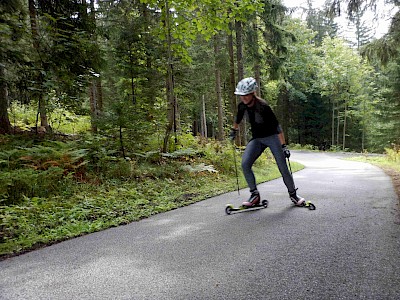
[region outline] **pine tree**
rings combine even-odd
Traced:
[[[8,113],[10,99],[9,98],[9,87],[12,85],[11,80],[11,75],[7,75],[7,71],[10,73],[18,74],[22,63],[24,62],[24,49],[20,43],[24,36],[24,27],[23,18],[26,14],[21,1],[14,0],[0,1],[0,25],[1,31],[0,64],[0,134],[11,133],[11,126]]]

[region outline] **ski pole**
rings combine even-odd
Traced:
[[[292,176],[293,176],[292,170],[291,167],[290,160],[291,159],[287,158],[289,169]]]
[[[239,188],[240,190],[239,185],[239,181],[237,165],[236,154],[236,150],[234,142],[232,141],[233,154],[234,158],[235,170],[236,179],[238,195],[240,195]]]
[[[292,176],[293,179],[293,175],[291,166],[289,157],[287,157],[288,164],[290,172]],[[297,189],[294,185],[295,190],[297,190]]]

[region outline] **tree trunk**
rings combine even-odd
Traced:
[[[258,85],[256,92],[257,95],[261,97],[261,69],[260,64],[261,66],[259,51],[258,31],[257,28],[257,19],[256,19],[253,25],[254,41],[253,48],[254,46],[254,62],[255,60],[254,69],[254,75]]]
[[[205,95],[202,95],[202,102],[201,119],[201,134],[204,139],[207,140],[208,135],[207,128],[206,114],[205,99]]]
[[[119,133],[120,147],[123,158],[126,158],[125,149],[123,141],[123,133],[122,126],[119,126]]]
[[[8,115],[8,93],[7,86],[5,78],[5,69],[4,65],[0,63],[0,134],[7,134],[11,133],[11,126]]]
[[[362,151],[364,154],[365,150],[365,139],[366,123],[366,101],[367,100],[363,99],[363,109],[362,126]]]
[[[36,9],[34,0],[29,0],[28,4],[29,8],[29,12],[31,29],[33,44],[34,49],[39,53],[40,52],[39,37],[39,28],[38,24],[37,19]],[[41,126],[49,130],[50,128],[48,123],[47,112],[47,107],[45,98],[43,94],[42,88],[43,84],[43,77],[40,73],[37,77],[37,81],[39,86],[38,99],[38,112],[40,116]]]
[[[214,45],[215,67],[215,85],[216,83],[215,89],[217,101],[218,119],[218,140],[222,141],[223,139],[224,141],[224,123],[223,106],[221,92],[221,74],[219,66],[219,57],[220,53],[219,38],[217,34],[214,38]]]
[[[102,83],[100,78],[97,78],[96,83],[96,87],[98,95],[98,100],[97,105],[98,103],[97,110],[98,108],[98,113],[101,114],[103,110],[103,94]]]
[[[136,64],[136,63],[133,57],[132,51],[128,51],[130,52],[130,67],[131,65],[130,72],[130,77],[132,100],[132,104],[135,105],[136,103],[135,83],[134,80],[135,79],[134,68]]]
[[[292,122],[291,121],[290,115],[289,113],[291,110],[289,106],[290,105],[289,100],[289,92],[286,84],[282,85],[281,85],[278,102],[277,108],[280,113],[279,114],[279,121],[285,136],[286,143],[290,143],[289,136],[289,128]]]
[[[103,93],[101,79],[100,75],[96,75],[92,80],[90,87],[90,98],[91,120],[91,129],[93,133],[97,133],[98,130],[97,125],[97,120],[103,110]],[[96,25],[96,9],[94,0],[90,0],[90,20],[93,25],[93,30],[90,31],[93,37],[92,40],[93,43],[96,43],[95,27]]]
[[[46,128],[46,130],[50,129],[50,127],[48,123],[47,112],[47,107],[46,100],[42,92],[40,92],[39,97],[39,107],[38,111],[40,116],[40,120],[41,126],[42,127]]]
[[[333,101],[332,104],[332,113],[331,130],[331,136],[332,146],[336,145],[335,144],[335,106]]]
[[[344,113],[343,130],[343,142],[342,147],[343,145],[343,151],[345,150],[346,138],[346,134],[347,112],[347,102],[345,99],[344,108]]]
[[[90,99],[91,119],[91,131],[96,134],[98,130],[97,125],[97,118],[99,113],[98,109],[99,105],[99,95],[97,87],[97,80],[93,79],[90,86]]]
[[[235,79],[235,69],[234,48],[233,37],[232,33],[233,31],[232,27],[233,27],[232,23],[229,24],[230,31],[228,37],[228,43],[227,47],[229,52],[229,63],[230,61],[229,70],[230,79],[229,84],[229,96],[231,107],[232,116],[233,116],[232,122],[233,122],[237,113],[237,104],[236,100],[237,98],[235,94],[234,94],[236,82]]]
[[[244,78],[244,74],[243,55],[243,31],[242,24],[240,21],[236,21],[235,24],[236,37],[237,57],[237,71],[238,81],[239,81]]]
[[[166,153],[169,148],[169,142],[172,131],[176,126],[176,111],[177,105],[174,93],[173,65],[172,62],[172,41],[171,32],[170,17],[169,4],[167,0],[165,2],[165,24],[167,35],[167,69],[166,88],[168,105],[168,109],[167,118],[168,116],[167,124],[162,151]]]
[[[340,116],[339,105],[338,103],[337,110],[337,116],[336,133],[336,143],[337,147],[340,147],[339,137],[340,135]]]
[[[145,74],[148,89],[152,90],[152,87],[156,85],[158,80],[156,75],[157,71],[153,67],[152,54],[151,55],[152,50],[146,45],[150,45],[150,37],[147,32],[143,37],[146,47],[145,52],[146,68],[147,72]],[[151,25],[152,17],[149,11],[149,9],[146,3],[141,3],[141,10],[143,17],[144,21],[142,25],[143,32],[146,32]],[[152,107],[156,101],[157,93],[148,93],[149,103]],[[150,109],[148,112],[148,118],[152,118]]]
[[[35,49],[35,50],[39,50],[39,46],[38,39],[39,36],[38,31],[39,31],[37,21],[36,13],[35,0],[30,0],[28,1],[29,9],[30,23],[31,27],[31,31],[33,39],[33,45]]]
[[[256,95],[257,95],[261,97],[261,75],[260,64],[256,64],[254,67],[254,72],[255,78],[258,84],[258,86],[256,91]]]
[[[97,133],[98,130],[97,125],[97,120],[99,116],[100,116],[103,109],[103,97],[101,80],[100,78],[96,78],[92,80],[90,87],[90,98],[91,120],[91,129],[93,133]]]
[[[235,24],[236,38],[237,70],[238,81],[242,80],[244,77],[243,53],[243,33],[242,24],[240,21],[236,21]],[[240,145],[245,145],[247,141],[246,134],[246,122],[247,121],[243,120],[240,125],[239,128],[239,135]]]

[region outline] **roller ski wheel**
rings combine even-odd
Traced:
[[[310,210],[316,210],[316,206],[310,201],[306,201],[304,206],[308,208]]]
[[[269,203],[268,200],[262,200],[260,203],[260,204],[252,206],[246,206],[242,205],[238,207],[234,207],[232,204],[228,204],[225,209],[225,213],[228,215],[229,215],[233,212],[240,212],[250,210],[256,210],[260,209],[267,208]]]
[[[306,201],[301,204],[303,205],[298,205],[294,204],[294,206],[299,207],[304,207],[309,209],[310,210],[316,210],[316,206],[310,201]]]

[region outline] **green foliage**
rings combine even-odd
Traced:
[[[0,200],[6,204],[19,202],[25,197],[42,197],[59,193],[68,185],[72,178],[78,180],[82,180],[85,176],[85,166],[88,162],[85,158],[87,154],[86,149],[76,149],[76,143],[48,142],[44,142],[43,145],[35,145],[31,147],[20,147],[0,152],[0,168],[2,171],[0,175]]]
[[[202,96],[206,98],[206,116],[211,134],[215,135],[216,114],[215,67],[221,72],[221,83],[224,103],[225,127],[229,127],[235,110],[230,104],[230,64],[227,45],[231,31],[228,25],[240,20],[244,30],[244,64],[245,76],[254,76],[254,70],[260,68],[262,96],[275,105],[278,96],[277,89],[271,91],[269,82],[274,75],[281,75],[278,79],[291,84],[294,89],[290,91],[294,105],[289,108],[294,118],[280,120],[288,123],[290,136],[300,136],[295,142],[317,144],[326,139],[327,128],[331,124],[325,114],[331,104],[343,115],[343,106],[349,104],[348,126],[340,138],[349,136],[347,148],[356,149],[365,148],[360,145],[360,130],[366,135],[365,146],[381,150],[393,141],[388,131],[399,127],[395,113],[388,115],[398,109],[395,82],[398,82],[396,72],[390,74],[390,93],[383,98],[369,88],[368,77],[374,78],[355,52],[335,39],[336,28],[331,19],[309,6],[307,24],[286,15],[280,1],[215,1],[171,1],[167,12],[166,2],[157,0],[137,1],[119,1],[117,6],[107,1],[98,3],[93,9],[88,2],[61,2],[37,1],[38,38],[32,39],[26,5],[20,1],[8,1],[1,5],[2,35],[1,63],[6,65],[6,76],[9,99],[13,106],[17,103],[45,104],[53,130],[74,134],[87,129],[90,123],[85,119],[85,127],[73,125],[84,117],[63,113],[67,110],[86,114],[89,109],[87,88],[96,80],[100,83],[104,110],[93,114],[93,124],[101,124],[100,133],[115,139],[114,147],[127,156],[130,152],[151,151],[160,147],[171,108],[171,101],[166,101],[166,70],[171,67],[173,71],[174,93],[178,109],[177,134],[192,127],[194,132],[201,108]],[[11,111],[13,124],[25,129],[36,123],[37,108],[29,118],[25,118]],[[386,63],[398,64],[394,33],[381,41],[383,45],[390,45],[390,56],[386,55]],[[380,116],[372,116],[376,101],[383,103],[380,113],[385,114],[385,122],[375,122]],[[212,40],[216,35],[221,49],[215,58]],[[322,113],[320,119],[312,110],[317,98]],[[386,89],[388,85],[380,83],[373,88]],[[338,126],[343,129],[343,116],[339,116]],[[150,132],[158,136],[147,139]],[[174,144],[168,151],[177,150]],[[307,123],[303,128],[299,127],[303,122]]]
[[[398,146],[392,149],[388,148],[385,149],[386,154],[389,160],[393,162],[400,163],[400,147]]]
[[[0,202],[3,205],[20,203],[25,197],[46,197],[61,192],[67,184],[66,176],[64,174],[64,169],[57,167],[51,167],[45,170],[41,171],[28,168],[29,169],[20,169],[0,172]]]
[[[77,134],[86,132],[90,127],[90,120],[88,116],[76,114],[60,107],[55,106],[52,110],[48,112],[48,121],[54,132],[60,132],[64,134]],[[29,131],[36,126],[37,109],[31,105],[23,105],[15,103],[9,106],[9,111],[10,121],[12,125],[19,128],[20,130]],[[52,106],[50,102],[48,106]]]

